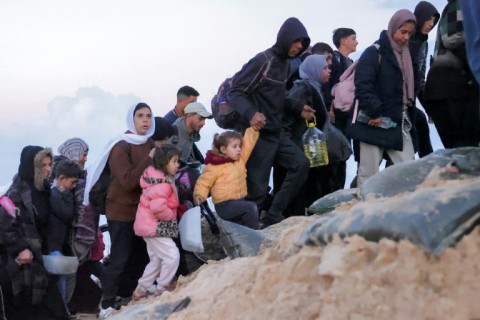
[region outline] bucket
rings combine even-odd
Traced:
[[[43,255],[43,263],[46,270],[51,274],[62,275],[66,275],[76,273],[79,263],[78,258],[73,256],[63,256]]]

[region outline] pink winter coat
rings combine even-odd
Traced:
[[[144,172],[140,180],[140,185],[142,189],[142,193],[136,214],[134,225],[135,234],[142,237],[150,237],[161,236],[164,234],[169,234],[171,230],[158,230],[158,226],[170,226],[176,228],[177,212],[176,210],[179,204],[178,198],[174,184],[174,178],[166,178],[164,174],[160,171],[155,169],[153,166],[149,166]],[[168,223],[158,223],[159,221]]]

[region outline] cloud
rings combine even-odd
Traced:
[[[74,96],[58,96],[48,103],[46,115],[35,120],[23,126],[21,130],[15,132],[14,139],[6,140],[6,147],[9,152],[2,155],[3,169],[0,173],[0,184],[11,180],[13,174],[17,170],[20,153],[23,147],[27,145],[51,146],[55,154],[61,142],[71,137],[79,137],[85,140],[90,146],[89,157],[95,157],[103,148],[111,137],[126,130],[126,113],[130,106],[140,101],[139,97],[133,94],[124,94],[116,96],[97,87],[82,87],[77,90]],[[12,128],[2,127],[0,131],[0,135],[4,137],[12,134]]]
[[[331,43],[332,30],[341,27],[351,27],[356,31],[359,42],[358,52],[352,56],[358,58],[362,50],[375,41],[381,30],[385,29],[392,14],[399,8],[414,8],[418,1],[384,0],[340,0],[329,2],[308,0],[271,2],[254,0],[234,1],[209,0],[203,1],[175,1],[167,5],[161,1],[149,0],[138,2],[127,0],[85,1],[80,3],[57,0],[42,2],[28,0],[24,1],[6,1],[0,13],[0,41],[3,45],[0,55],[0,95],[2,99],[2,115],[0,119],[0,134],[2,145],[0,184],[8,182],[17,170],[20,151],[26,145],[49,145],[55,150],[60,143],[72,136],[78,136],[86,140],[91,147],[90,162],[102,150],[109,138],[125,129],[125,113],[128,107],[140,97],[152,107],[155,115],[164,115],[175,103],[175,93],[182,85],[191,85],[200,92],[199,101],[207,105],[222,81],[240,69],[242,65],[257,53],[271,46],[282,22],[290,16],[296,16],[305,24],[313,43],[320,41]],[[201,151],[206,151],[210,146],[213,133],[221,130],[210,121],[202,131]],[[440,10],[446,4],[446,0],[430,0]]]

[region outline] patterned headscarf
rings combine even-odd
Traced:
[[[62,155],[73,161],[79,161],[81,155],[87,153],[89,149],[89,147],[87,143],[83,140],[79,138],[72,138],[67,140],[58,147],[58,152]]]

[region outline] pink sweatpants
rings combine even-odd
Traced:
[[[143,237],[144,241],[146,242],[148,254],[150,259],[150,261],[146,267],[142,276],[138,282],[139,286],[148,289],[153,284],[156,279],[157,282],[157,289],[164,290],[169,285],[175,274],[179,265],[180,256],[179,255],[179,251],[175,243],[171,238],[161,237]]]

